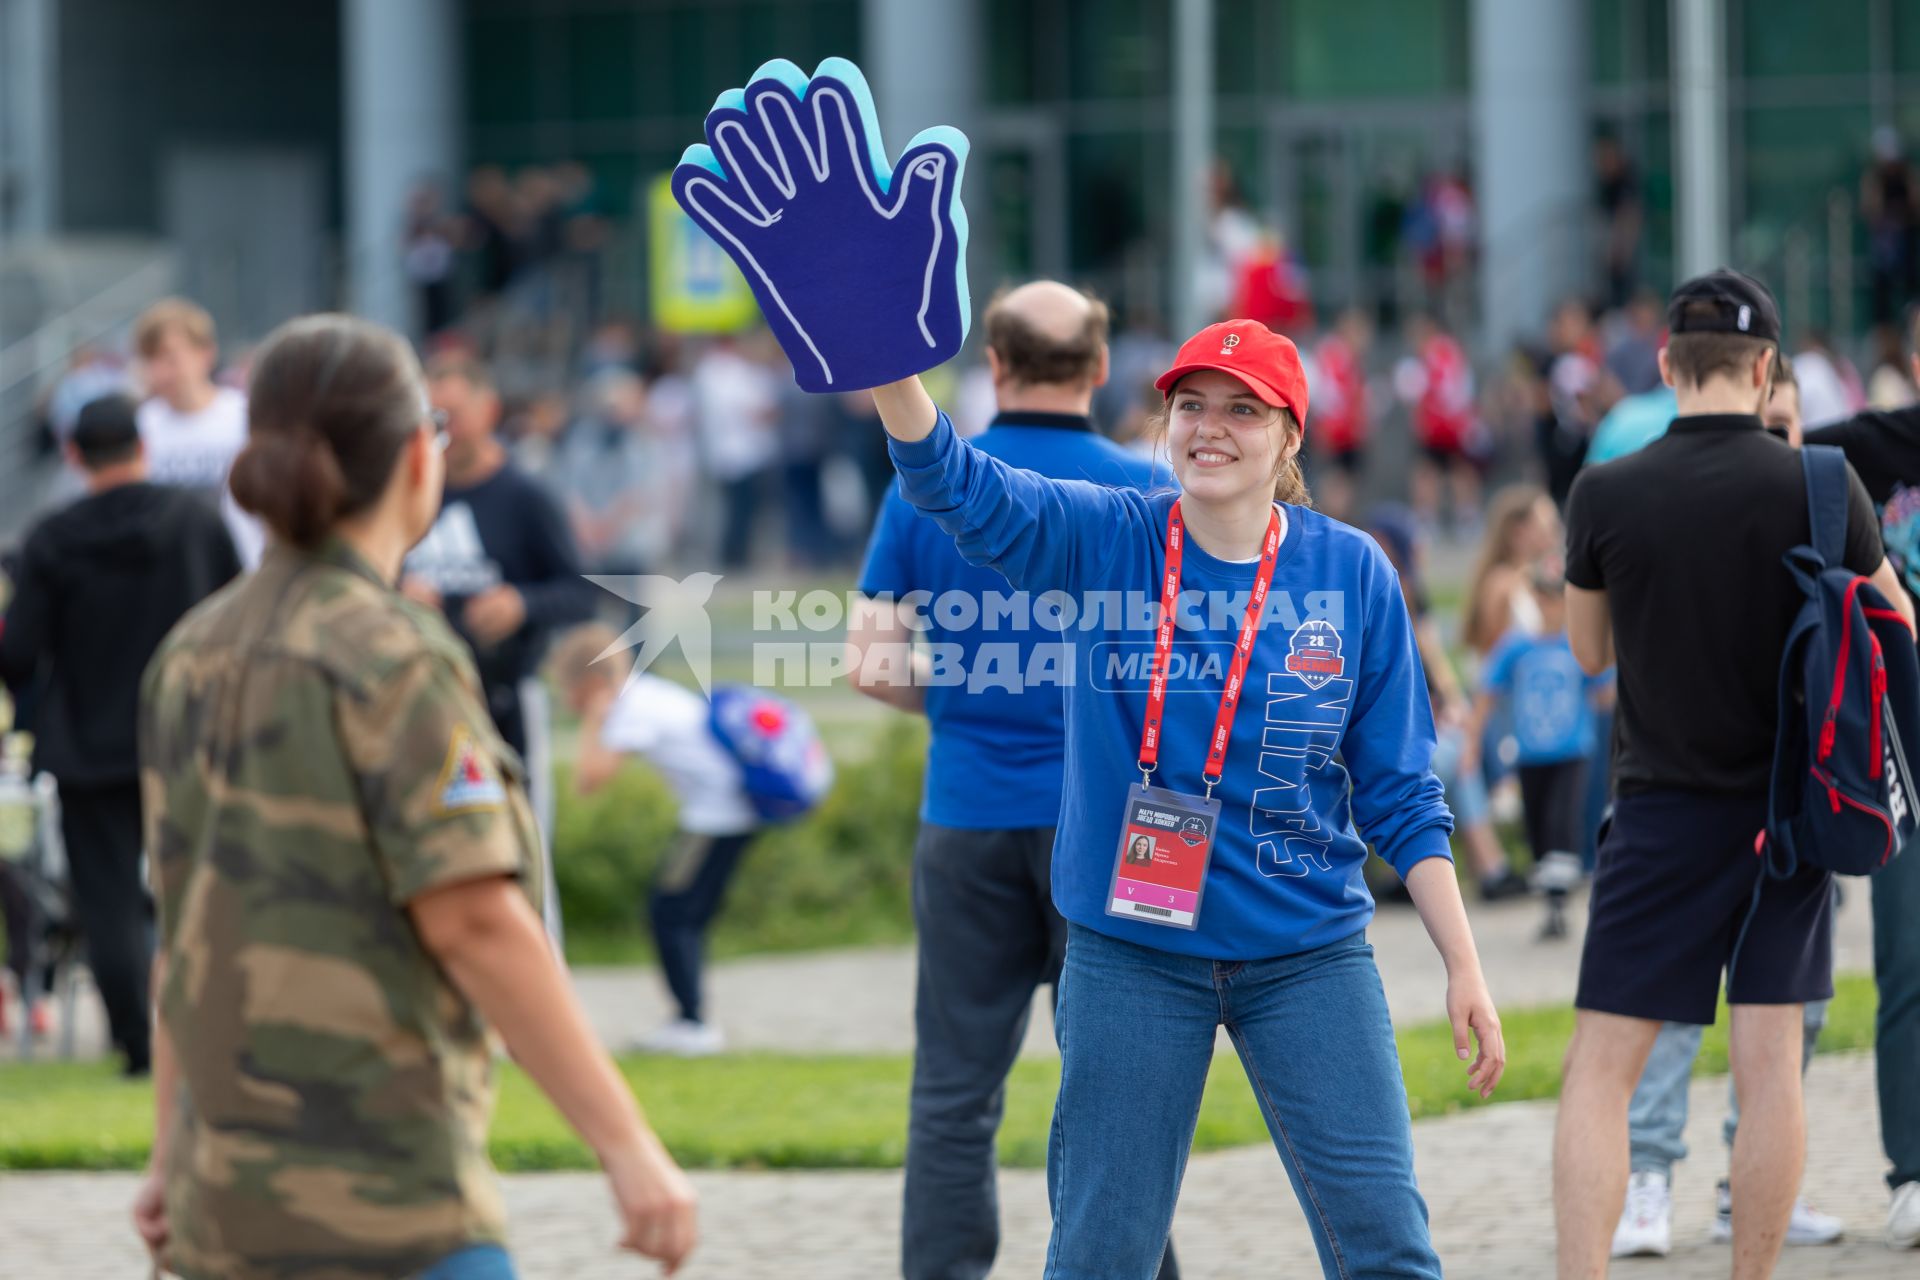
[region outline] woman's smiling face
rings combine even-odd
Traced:
[[[1170,461],[1184,493],[1194,499],[1217,502],[1234,501],[1257,489],[1271,496],[1280,467],[1299,447],[1298,440],[1288,441],[1282,412],[1263,401],[1241,379],[1217,370],[1200,370],[1181,379],[1168,401],[1168,446]]]

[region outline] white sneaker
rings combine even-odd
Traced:
[[[1536,866],[1533,873],[1533,887],[1538,893],[1567,893],[1578,887],[1583,875],[1583,868],[1578,855],[1565,852],[1550,852]]]
[[[663,1025],[642,1039],[636,1047],[642,1052],[685,1057],[699,1057],[712,1056],[723,1052],[725,1047],[724,1033],[717,1025],[683,1019],[677,1019]]]
[[[1816,1246],[1830,1244],[1840,1239],[1844,1231],[1844,1224],[1839,1218],[1813,1210],[1801,1199],[1795,1199],[1784,1243],[1794,1246]],[[1716,1188],[1716,1215],[1712,1230],[1713,1240],[1723,1243],[1731,1242],[1733,1236],[1731,1212],[1730,1184],[1723,1178]]]
[[[1886,1239],[1890,1247],[1900,1249],[1920,1248],[1920,1182],[1906,1182],[1895,1190],[1887,1220]]]
[[[1651,1171],[1640,1171],[1631,1175],[1622,1214],[1612,1241],[1610,1256],[1616,1258],[1638,1256],[1668,1256],[1671,1248],[1671,1198],[1667,1176]]]

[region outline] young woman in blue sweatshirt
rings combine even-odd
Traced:
[[[1150,1280],[1164,1251],[1219,1026],[1234,1041],[1330,1277],[1439,1277],[1413,1169],[1411,1127],[1384,993],[1365,933],[1374,906],[1361,874],[1369,843],[1404,879],[1448,971],[1448,1010],[1461,1058],[1479,1041],[1469,1083],[1485,1097],[1503,1072],[1505,1052],[1449,858],[1450,815],[1429,764],[1435,736],[1414,636],[1392,567],[1369,537],[1311,511],[1296,458],[1303,437],[1307,389],[1294,345],[1253,322],[1231,321],[1201,331],[1162,378],[1166,443],[1182,492],[1140,493],[1048,478],[1007,466],[964,443],[915,378],[874,389],[905,498],[954,538],[961,553],[1030,593],[1061,592],[1076,603],[1068,640],[1066,776],[1053,861],[1053,895],[1071,930],[1057,1013],[1063,1069],[1048,1158],[1054,1230],[1045,1274],[1052,1280]],[[1146,830],[1162,852],[1144,867],[1137,839]],[[1168,680],[1157,704],[1148,678],[1156,661]],[[1244,648],[1244,680],[1234,681],[1236,644]]]

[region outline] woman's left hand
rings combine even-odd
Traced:
[[[1477,1040],[1479,1053],[1469,1068],[1468,1085],[1484,1099],[1489,1098],[1504,1073],[1506,1053],[1499,1017],[1483,976],[1477,973],[1449,978],[1447,996],[1447,1009],[1458,1056],[1464,1061],[1470,1055],[1470,1039]]]
[[[138,1234],[157,1263],[162,1259],[170,1235],[166,1216],[164,1178],[155,1167],[144,1176],[132,1207],[132,1217]]]

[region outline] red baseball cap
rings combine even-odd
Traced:
[[[1171,368],[1157,379],[1154,386],[1167,395],[1184,375],[1203,370],[1218,370],[1240,379],[1268,405],[1289,409],[1304,433],[1308,407],[1308,383],[1295,343],[1254,320],[1236,319],[1208,325],[1182,345]]]

